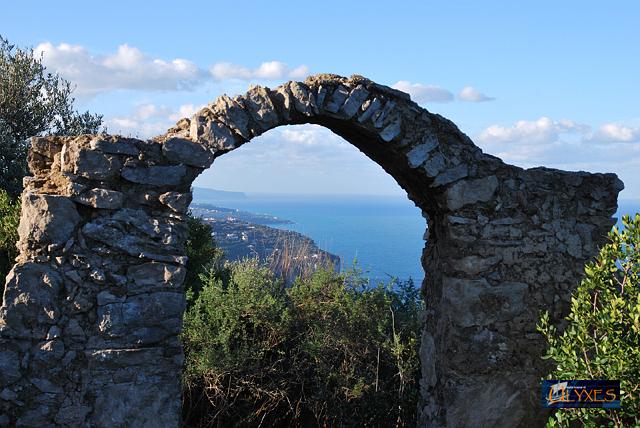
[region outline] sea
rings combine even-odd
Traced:
[[[290,220],[292,224],[270,225],[275,227],[299,232],[313,239],[319,247],[340,257],[342,270],[357,267],[373,283],[395,279],[402,281],[413,280],[416,286],[420,286],[425,274],[419,261],[425,244],[423,238],[427,223],[418,208],[406,197],[396,196],[342,195],[289,195],[245,193],[245,198],[219,199],[214,195],[196,191],[194,195],[194,203],[206,203],[261,214],[266,214]],[[619,209],[615,216],[621,218],[621,214],[640,212],[640,200],[625,200],[619,202]]]
[[[425,243],[422,238],[426,229],[426,223],[419,209],[405,197],[395,196],[289,195],[245,193],[246,198],[223,200],[208,196],[196,190],[193,203],[208,203],[219,206],[233,208],[258,214],[267,214],[292,221],[294,223],[269,225],[273,227],[295,231],[312,238],[319,247],[340,257],[342,270],[357,267],[371,282],[388,281],[393,278],[403,281],[411,279],[419,285],[425,276],[419,260]]]

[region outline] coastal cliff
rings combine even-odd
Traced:
[[[224,252],[225,259],[235,261],[247,258],[257,258],[272,269],[287,282],[291,282],[298,276],[303,276],[320,268],[327,268],[340,271],[340,257],[320,249],[312,239],[300,233],[292,231],[279,229],[266,225],[291,224],[291,221],[264,214],[256,214],[238,210],[210,205],[194,204],[191,209],[193,214],[211,226],[213,231],[212,237],[216,246]]]

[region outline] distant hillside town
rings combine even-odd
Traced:
[[[288,282],[293,281],[296,277],[306,275],[320,268],[331,268],[336,271],[340,271],[340,257],[320,249],[312,239],[297,232],[270,227],[266,224],[291,224],[291,221],[264,214],[256,214],[234,209],[204,204],[192,204],[191,211],[194,216],[199,217],[212,226],[213,232],[213,238],[217,246],[224,251],[225,258],[230,261],[241,260],[247,258],[258,258]]]

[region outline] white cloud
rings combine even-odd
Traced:
[[[557,140],[560,134],[573,132],[584,133],[589,130],[588,126],[582,125],[570,120],[553,120],[547,117],[542,117],[534,121],[528,121],[524,120],[518,121],[513,125],[507,127],[499,125],[492,125],[483,130],[477,137],[479,141],[487,143],[549,143]]]
[[[601,126],[594,134],[589,137],[591,140],[607,142],[640,142],[640,127],[629,127],[614,123],[608,123]]]
[[[609,123],[601,126],[594,132],[592,127],[569,120],[556,120],[546,117],[542,117],[534,121],[519,120],[510,126],[491,125],[477,134],[475,139],[480,147],[487,153],[498,156],[506,162],[527,168],[545,165],[544,166],[568,170],[585,170],[593,172],[616,172],[625,182],[627,195],[640,195],[640,181],[635,171],[640,162],[640,128]]]
[[[252,76],[251,71],[247,68],[243,66],[235,64],[224,62],[214,64],[210,69],[210,72],[214,79],[219,80],[237,79],[244,80],[249,80]]]
[[[324,147],[328,147],[332,149],[343,149],[349,145],[345,140],[320,125],[307,124],[293,127],[285,127],[275,131],[279,135],[275,138],[280,138],[289,143],[301,144],[308,147],[313,146],[317,148]]]
[[[472,86],[467,86],[462,89],[458,95],[458,99],[462,101],[473,102],[482,102],[491,101],[495,99],[484,94],[480,92]]]
[[[354,165],[359,164],[363,155],[350,144],[340,137],[322,126],[311,124],[280,127],[269,131],[253,140],[232,153],[223,157],[227,159],[241,158],[245,168],[258,169],[267,171],[280,162],[290,168],[298,168],[300,173],[321,170],[330,172],[330,166],[333,162],[345,165]]]
[[[476,137],[477,143],[487,152],[501,158],[507,162],[516,164],[525,167],[544,165],[550,165],[560,160],[571,159],[570,153],[585,151],[581,146],[590,131],[590,127],[570,120],[554,120],[548,117],[542,117],[534,121],[520,120],[510,126],[492,125],[481,131]]]
[[[133,114],[133,116],[142,120],[147,120],[152,118],[165,117],[170,113],[170,109],[165,106],[157,106],[154,104],[141,104],[136,107]]]
[[[56,46],[49,42],[38,44],[34,51],[38,55],[42,54],[44,64],[49,70],[56,72],[76,86],[75,94],[79,97],[90,97],[100,93],[118,90],[171,91],[193,90],[208,80],[267,80],[300,79],[309,74],[309,68],[303,65],[292,68],[280,61],[263,62],[254,70],[241,65],[223,62],[214,64],[207,72],[192,61],[178,58],[170,60],[158,59],[144,53],[137,48],[126,44],[120,45],[114,53],[103,55],[93,53],[82,46],[63,43]]]
[[[213,167],[199,177],[195,185],[241,191],[273,193],[325,193],[332,194],[347,193],[360,194],[364,193],[405,195],[405,194],[394,180],[378,165],[349,143],[327,129],[317,125],[297,125],[277,128],[269,131],[239,148],[218,158]],[[230,181],[228,177],[238,177]]]
[[[190,90],[203,81],[206,76],[206,71],[202,70],[193,62],[179,58],[167,61],[150,57],[139,50],[126,44],[120,45],[115,53],[107,55],[94,55],[82,46],[63,43],[56,46],[46,41],[35,48],[35,53],[43,55],[43,61],[46,66],[77,86],[76,91],[77,96],[91,96],[98,93],[122,89],[175,91],[176,90]]]
[[[190,117],[203,106],[188,104],[182,105],[175,110],[166,106],[160,106],[153,104],[142,104],[135,107],[133,111],[127,116],[122,116],[106,117],[105,122],[109,134],[116,134],[141,138],[147,138],[162,134],[169,128],[174,125],[176,121],[184,117]]]
[[[306,65],[301,65],[299,66],[294,68],[289,71],[289,78],[294,79],[301,79],[305,78],[310,74],[309,69]]]
[[[453,93],[441,87],[433,85],[426,85],[418,83],[413,83],[402,80],[404,81],[399,81],[392,86],[394,88],[407,93],[411,95],[412,100],[417,103],[438,102],[451,102],[454,98]]]
[[[269,80],[294,79],[299,79],[305,77],[309,72],[308,67],[301,65],[292,69],[284,63],[277,61],[271,61],[263,63],[253,70],[241,65],[225,62],[219,62],[210,67],[210,75],[217,81],[234,79],[239,80],[250,80],[254,79]]]
[[[204,107],[204,105],[197,106],[193,104],[184,104],[179,107],[177,111],[169,115],[169,119],[175,122],[183,118],[190,118],[198,111]]]

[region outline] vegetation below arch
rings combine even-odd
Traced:
[[[356,270],[341,274],[322,269],[304,278],[299,278],[289,287],[253,259],[226,265],[224,274],[214,270],[201,277],[204,285],[198,296],[193,295],[186,313],[183,337],[186,356],[183,411],[186,426],[395,426],[411,426],[415,418],[420,374],[418,356],[422,302],[413,282],[381,284],[371,287]]]

